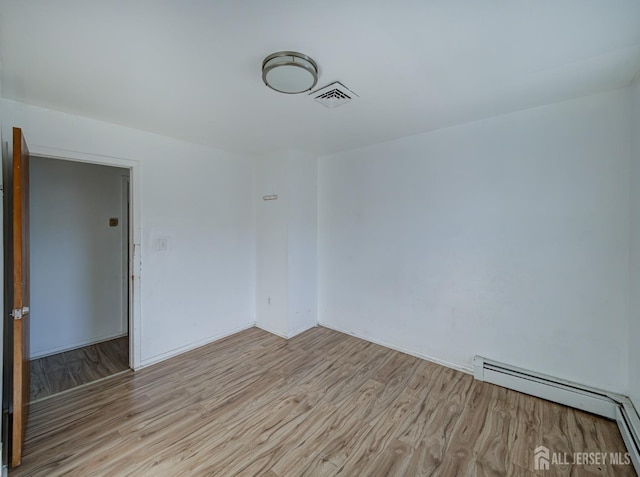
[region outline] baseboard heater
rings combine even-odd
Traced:
[[[640,416],[628,397],[600,390],[568,381],[476,356],[473,361],[474,375],[475,379],[487,382],[579,409],[616,421],[636,471],[640,476]]]

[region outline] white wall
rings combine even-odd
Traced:
[[[238,330],[252,325],[255,321],[254,287],[255,231],[252,199],[254,159],[127,128],[0,99],[0,117],[4,137],[10,137],[10,126],[20,126],[32,148],[59,149],[62,156],[68,151],[127,159],[140,162],[141,240],[141,313],[139,354],[141,364],[145,365]],[[168,251],[156,250],[160,238],[168,239]]]
[[[123,190],[122,177],[130,175],[127,169],[75,162],[32,157],[30,167],[30,191],[31,299],[30,307],[31,331],[30,351],[33,358],[120,336],[127,333],[127,323],[123,313],[123,261],[127,245],[123,240],[123,226],[126,230],[126,216],[122,217]],[[109,227],[109,218],[119,218],[118,227]]]
[[[476,354],[594,386],[621,392],[628,392],[629,200],[629,157],[630,151],[629,90],[621,90],[538,108],[320,158],[319,163],[319,323],[469,370]]]
[[[287,174],[288,182],[288,192],[290,197],[289,208],[288,245],[289,301],[289,335],[293,336],[318,324],[317,308],[317,157],[297,151],[291,151]]]
[[[257,326],[283,337],[288,337],[288,241],[289,197],[287,193],[287,171],[288,157],[286,153],[276,153],[257,159],[256,164],[255,186],[256,226],[256,316]],[[263,201],[264,195],[279,195],[277,200]]]
[[[632,134],[632,172],[631,225],[631,284],[630,295],[631,299],[630,314],[630,330],[629,334],[630,364],[629,374],[630,394],[636,408],[640,410],[640,82],[636,82],[632,90],[633,95]]]
[[[256,320],[259,327],[285,337],[290,337],[317,325],[317,160],[315,156],[297,151],[289,150],[272,154],[258,159],[256,165],[255,203],[256,209]],[[278,200],[262,200],[265,195],[278,195]]]
[[[475,353],[626,394],[638,353],[627,335],[637,322],[629,323],[630,237],[630,90],[622,90],[525,111],[322,158],[318,167],[318,268],[319,318],[322,323],[469,370]],[[3,138],[8,138],[13,125],[22,127],[29,142],[36,146],[141,161],[142,250],[140,360],[145,365],[253,324],[267,315],[262,302],[266,291],[278,298],[287,319],[276,326],[283,335],[295,330],[295,310],[307,313],[302,325],[314,325],[313,181],[315,158],[295,174],[289,161],[304,154],[292,151],[271,156],[271,166],[259,159],[253,185],[254,159],[109,124],[0,99]],[[293,184],[307,184],[297,189],[301,211],[282,207]],[[156,250],[159,238],[168,238],[169,251]],[[261,197],[276,192],[282,199],[265,204]],[[290,232],[292,223],[302,224],[298,232]],[[295,246],[311,238],[307,249]],[[303,272],[302,282],[289,278]]]

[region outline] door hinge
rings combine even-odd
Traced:
[[[29,313],[29,307],[24,307],[20,309],[21,308],[14,309],[11,314],[11,316],[15,319],[13,320],[18,320],[22,319],[23,316]]]

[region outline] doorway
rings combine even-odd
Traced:
[[[125,168],[42,157],[32,155],[31,162],[31,318],[31,402],[68,390],[130,369],[130,315],[129,270],[131,241],[129,208],[130,170]]]

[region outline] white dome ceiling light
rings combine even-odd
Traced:
[[[282,51],[271,54],[264,59],[262,65],[262,77],[265,84],[272,89],[279,92],[289,94],[296,94],[305,92],[310,90],[316,85],[318,78],[318,67],[314,60],[306,55],[297,52],[289,51]]]

